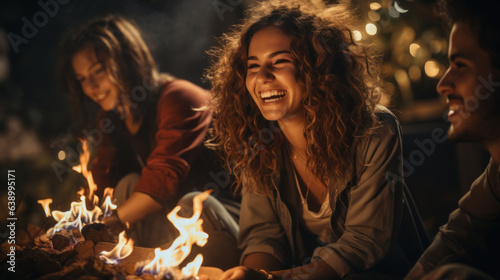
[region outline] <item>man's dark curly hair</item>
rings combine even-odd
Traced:
[[[500,58],[498,53],[500,49],[500,19],[497,0],[440,0],[439,3],[441,14],[443,16],[450,28],[457,22],[466,22],[470,27],[472,32],[476,34],[479,44],[490,56],[492,60],[492,64],[495,68],[500,69]]]

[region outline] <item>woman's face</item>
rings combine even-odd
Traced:
[[[110,74],[106,71],[105,67],[97,59],[94,49],[90,47],[87,47],[77,52],[72,59],[72,64],[76,77],[80,84],[84,93],[101,107],[104,111],[109,111],[114,109],[118,103],[119,93],[118,87],[114,84],[110,78]]]
[[[256,32],[253,36],[248,47],[246,87],[265,119],[270,120],[284,121],[303,117],[302,112],[303,108],[301,99],[304,93],[303,89],[297,82],[295,77],[297,72],[297,64],[295,59],[291,53],[291,46],[292,37],[286,34],[278,28],[274,27],[267,27]]]

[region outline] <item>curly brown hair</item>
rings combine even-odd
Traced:
[[[296,76],[297,83],[306,90],[303,102],[305,114],[305,124],[304,135],[307,142],[307,167],[320,179],[332,187],[346,183],[344,174],[352,169],[353,163],[352,148],[356,138],[367,136],[376,124],[374,109],[376,101],[374,90],[378,82],[378,74],[373,62],[374,57],[369,53],[369,49],[358,44],[353,39],[348,24],[354,19],[347,11],[347,7],[340,5],[317,7],[302,1],[265,1],[248,10],[248,15],[242,24],[235,27],[232,32],[225,34],[220,41],[221,46],[210,51],[213,62],[206,75],[212,86],[213,99],[212,103],[215,113],[213,137],[210,142],[218,148],[236,177],[237,183],[235,191],[239,190],[243,184],[248,185],[249,189],[257,193],[269,195],[273,188],[273,180],[277,177],[281,159],[282,147],[286,140],[277,123],[264,119],[245,86],[248,47],[253,35],[260,30],[267,27],[276,27],[292,37],[291,52],[296,61],[298,69]]]
[[[72,62],[73,56],[83,49],[90,47],[94,50],[97,58],[120,91],[120,105],[123,106],[123,102],[131,102],[130,110],[133,117],[136,121],[142,116],[155,109],[154,105],[158,97],[159,87],[167,77],[159,74],[152,56],[137,27],[129,20],[117,15],[108,15],[92,19],[78,28],[67,33],[61,42],[61,56],[59,64],[60,77],[63,90],[70,93],[70,99],[80,128],[85,128],[91,125],[89,116],[91,111],[95,110],[96,105],[89,97],[85,95],[74,73]]]

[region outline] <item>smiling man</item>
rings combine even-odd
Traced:
[[[498,52],[500,48],[500,24],[495,7],[496,1],[480,0],[441,0],[441,6],[452,28],[450,36],[449,57],[450,66],[438,84],[437,91],[447,97],[449,105],[448,117],[451,124],[448,134],[450,140],[457,141],[477,142],[482,144],[490,151],[491,159],[485,171],[472,185],[469,192],[459,201],[459,208],[450,214],[448,223],[442,227],[431,245],[425,252],[408,275],[406,279],[500,279],[500,273],[500,98],[498,90],[500,83],[500,66]]]

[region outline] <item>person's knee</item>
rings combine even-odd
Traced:
[[[113,199],[115,204],[120,205],[124,203],[133,192],[138,182],[141,177],[139,173],[130,173],[121,178],[115,187],[113,194]]]

